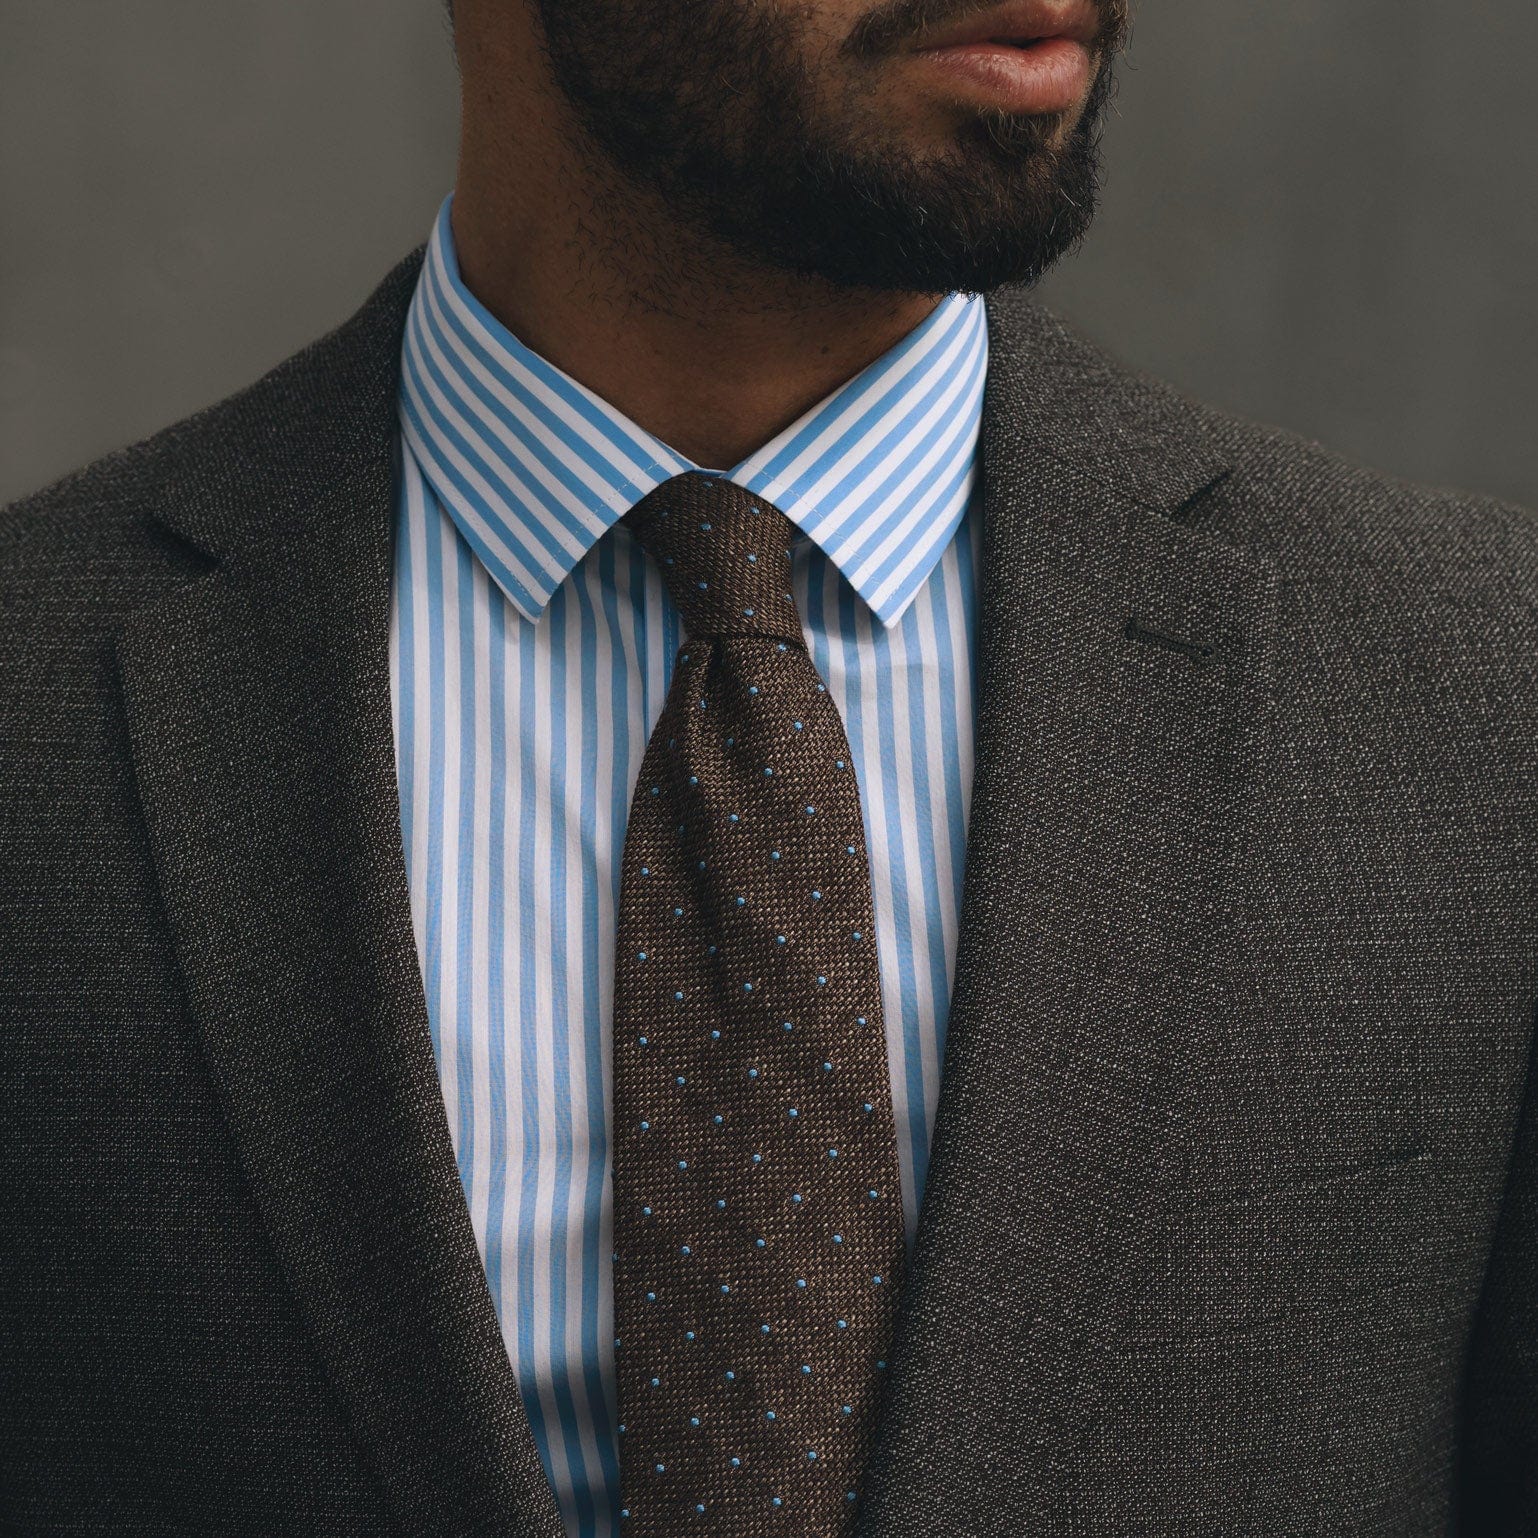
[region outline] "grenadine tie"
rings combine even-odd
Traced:
[[[627,1535],[711,1534],[828,1538],[851,1530],[873,1429],[904,1259],[903,1221],[868,867],[857,783],[842,719],[806,648],[790,578],[791,521],[770,503],[720,477],[688,471],[650,492],[624,520],[658,565],[687,630],[664,707],[650,738],[632,800],[623,851],[614,989],[613,1106],[614,1279],[623,1530]]]

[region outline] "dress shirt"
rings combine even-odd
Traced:
[[[401,817],[414,929],[449,1127],[491,1294],[543,1462],[571,1536],[604,1538],[617,1528],[608,1114],[613,958],[623,839],[632,792],[685,632],[657,571],[618,520],[650,489],[695,465],[514,337],[463,285],[452,240],[449,195],[434,224],[404,334],[396,458],[397,530],[389,651]],[[791,574],[809,651],[845,721],[863,805],[906,1223],[911,1243],[923,1185],[953,972],[972,774],[974,622],[980,516],[975,468],[988,349],[981,298],[951,293],[898,344],[725,474],[781,508],[797,527]]]

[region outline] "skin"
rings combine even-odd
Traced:
[[[693,461],[708,468],[731,468],[918,326],[946,293],[1028,283],[1083,235],[1096,193],[1095,137],[1126,23],[1123,0],[1102,0],[1092,88],[1068,110],[1029,118],[982,107],[905,54],[920,38],[983,10],[983,0],[457,0],[453,13],[461,84],[461,138],[451,221],[465,284],[517,337]]]

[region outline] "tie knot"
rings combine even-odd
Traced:
[[[697,639],[711,634],[748,633],[803,641],[800,617],[791,589],[790,545],[796,528],[777,507],[725,478],[690,470],[663,483],[631,508],[623,520],[660,568],[671,597],[683,615],[688,634]]]

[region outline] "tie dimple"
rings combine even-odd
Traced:
[[[790,587],[790,546],[796,530],[784,513],[755,494],[725,480],[693,472],[676,477],[634,505],[623,520],[659,566],[672,599],[681,612],[690,637],[718,634],[759,634],[803,642],[799,616]]]
[[[691,471],[659,487],[626,515],[632,531],[658,563],[688,631],[635,787],[623,850],[614,997],[613,1150],[616,1347],[624,1533],[832,1538],[850,1531],[874,1425],[903,1261],[903,1223],[866,849],[856,779],[842,720],[805,647],[790,581],[791,522],[776,507],[723,479]]]

